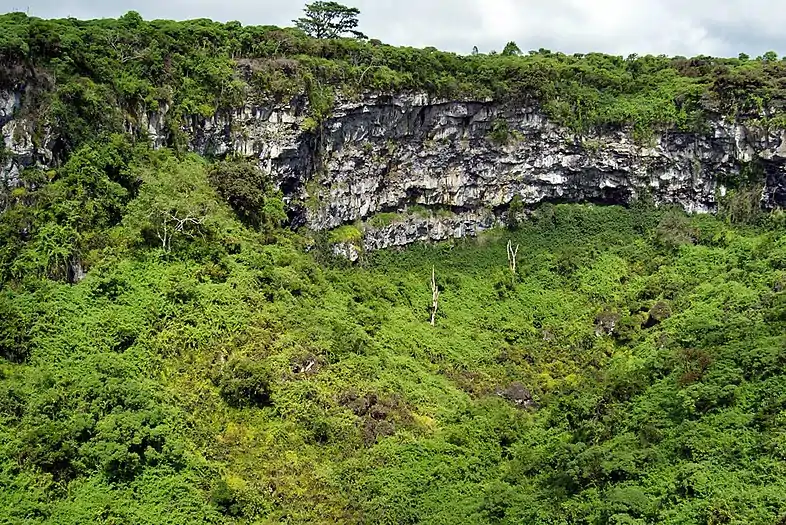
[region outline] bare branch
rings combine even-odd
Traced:
[[[440,292],[438,287],[436,283],[435,270],[432,266],[432,278],[431,282],[432,294],[432,306],[431,325],[435,327],[435,321],[438,308],[438,303]]]
[[[372,64],[366,67],[362,73],[358,82],[358,86],[361,87],[365,76],[371,69],[376,68],[380,68],[384,66],[380,65],[374,65],[373,63],[374,59],[372,59]]]

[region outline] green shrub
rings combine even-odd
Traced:
[[[279,227],[286,221],[287,217],[280,197],[274,189],[271,181],[262,172],[260,168],[251,161],[239,159],[232,159],[214,164],[209,171],[209,177],[212,184],[217,190],[220,196],[225,199],[238,215],[243,222],[256,229],[273,229]]]
[[[221,513],[230,516],[241,516],[242,510],[238,503],[237,498],[235,493],[224,480],[219,480],[214,485],[210,493],[210,500],[212,504],[216,506]]]
[[[27,298],[15,296],[8,293],[0,293],[0,331],[0,356],[13,362],[24,362],[29,355],[32,336],[31,332],[33,325],[34,306]]]
[[[506,227],[510,230],[515,230],[519,228],[520,224],[520,217],[524,210],[523,200],[520,195],[516,194],[512,199],[507,212],[506,221]]]
[[[657,227],[656,232],[656,239],[658,244],[665,249],[675,250],[682,246],[694,244],[698,239],[698,231],[692,224],[687,216],[681,211],[669,211],[663,217]]]
[[[258,406],[263,407],[270,404],[270,389],[272,377],[268,368],[262,363],[246,358],[231,360],[221,373],[218,383],[221,395],[228,404],[235,407]]]
[[[719,208],[719,214],[733,224],[754,224],[761,219],[764,215],[761,204],[763,190],[763,186],[745,186],[735,189],[729,190],[725,197],[720,199]]]
[[[512,137],[512,133],[506,120],[499,119],[494,121],[492,128],[488,136],[489,140],[495,145],[502,146],[507,145],[510,141]]]
[[[378,213],[373,216],[367,220],[367,224],[372,227],[379,229],[384,228],[391,225],[402,218],[396,213]]]
[[[350,225],[345,225],[331,231],[329,237],[331,244],[348,243],[359,243],[362,239],[362,232],[357,227]]]

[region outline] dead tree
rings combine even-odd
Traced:
[[[440,293],[439,289],[436,283],[435,270],[432,266],[432,278],[431,282],[432,294],[432,304],[431,325],[435,327],[435,321],[438,308],[438,301]]]
[[[517,257],[520,245],[516,245],[515,249],[513,248],[512,241],[509,240],[507,246],[507,251],[509,266],[509,268],[513,276],[515,277],[517,268]]]

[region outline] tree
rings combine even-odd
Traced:
[[[277,227],[287,220],[284,204],[273,185],[271,180],[252,162],[239,159],[232,159],[217,163],[209,170],[209,179],[218,192],[232,207],[243,222],[255,229],[272,229]]]
[[[315,38],[324,38],[328,39],[337,38],[348,33],[358,38],[366,38],[364,34],[356,30],[358,22],[359,9],[345,6],[335,2],[318,1],[307,5],[304,9],[305,16],[293,21],[298,28]]]
[[[139,231],[143,234],[150,233],[160,242],[163,250],[170,251],[173,240],[195,237],[209,232],[219,212],[216,193],[209,184],[204,163],[193,156],[185,161],[179,162],[172,158],[162,163],[158,169],[144,171],[141,178],[143,182],[137,198],[130,203],[124,223],[128,226]]]
[[[514,278],[516,274],[517,268],[517,263],[518,253],[520,246],[518,243],[514,249],[513,244],[511,240],[509,240],[507,245],[507,249],[509,268]]]
[[[506,45],[502,53],[503,56],[518,56],[522,54],[521,50],[518,46],[514,41],[509,41]]]
[[[438,308],[438,302],[440,294],[440,291],[436,281],[435,266],[432,269],[431,290],[432,288],[432,307],[431,318],[430,322],[431,326],[435,326],[436,316]]]

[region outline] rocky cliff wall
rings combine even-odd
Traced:
[[[749,122],[731,122],[720,118],[708,121],[706,133],[696,134],[672,130],[655,135],[643,145],[623,129],[582,137],[549,121],[536,106],[515,106],[487,101],[434,101],[423,95],[375,96],[340,101],[318,131],[306,130],[308,109],[305,100],[272,107],[245,106],[207,119],[195,117],[184,126],[193,150],[205,154],[236,152],[258,159],[261,167],[278,181],[290,204],[295,222],[317,230],[328,230],[353,222],[365,230],[363,248],[371,250],[427,239],[439,239],[473,234],[493,225],[517,195],[527,206],[546,201],[591,202],[626,204],[646,193],[658,204],[676,203],[690,212],[713,212],[726,189],[723,182],[738,179],[746,167],[755,166],[765,183],[761,203],[767,207],[786,206],[786,130],[769,131]],[[51,138],[44,125],[37,144],[31,131],[37,124],[19,117],[23,101],[19,93],[0,91],[0,122],[5,148],[0,176],[7,186],[15,184],[22,166],[52,163]],[[147,135],[155,146],[166,145],[167,108],[129,120],[128,130]],[[398,213],[384,228],[364,224],[369,218]],[[404,213],[413,206],[441,210],[441,217]]]

